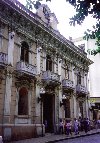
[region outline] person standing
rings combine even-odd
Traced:
[[[77,119],[75,117],[74,122],[74,127],[75,135],[79,134],[79,124]]]
[[[63,128],[64,124],[62,119],[60,119],[59,126],[59,133],[62,134],[63,134]]]
[[[67,121],[66,126],[66,133],[67,135],[71,134],[72,136],[72,134],[71,130],[72,126],[70,121]]]
[[[85,117],[83,122],[84,126],[84,130],[86,134],[88,131],[88,122],[86,118]]]

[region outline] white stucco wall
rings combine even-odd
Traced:
[[[90,64],[89,71],[89,79],[90,83],[89,81],[90,89],[90,96],[93,97],[100,97],[100,55],[98,52],[98,54],[94,56],[95,55],[89,55],[88,53],[88,58],[89,58],[94,62],[91,66]],[[87,45],[88,49],[92,49],[90,50],[95,49],[98,47],[95,45],[95,40],[94,39],[90,39],[87,41]]]
[[[100,97],[100,54],[94,55],[96,56],[92,55],[91,55],[87,53],[87,57],[93,61],[94,62],[93,64],[89,66],[89,75],[88,79],[89,83],[89,88],[90,96],[93,97]],[[82,40],[82,38],[77,39],[79,40],[75,39],[77,40],[74,39],[74,44],[77,46],[81,44],[85,43],[85,51],[87,52],[88,49],[92,50],[97,48],[97,46],[95,44],[96,40],[94,39],[89,39],[88,41],[84,40]]]

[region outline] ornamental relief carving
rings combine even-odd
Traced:
[[[2,18],[8,21],[10,24],[9,23],[10,27],[12,24],[14,29],[15,27],[16,31],[24,32],[22,33],[27,34],[28,37],[34,40],[39,39],[40,42],[44,44],[43,45],[47,46],[46,45],[46,43],[52,47],[50,48],[55,47],[56,49],[56,47],[58,48],[59,46],[59,50],[57,50],[58,54],[60,54],[62,56],[64,53],[65,57],[66,57],[73,62],[75,62],[77,65],[82,67],[83,66],[83,62],[82,64],[81,59],[76,59],[76,56],[72,56],[75,54],[72,52],[70,54],[71,49],[70,51],[67,50],[71,47],[69,45],[69,47],[62,45],[60,43],[60,41],[59,41],[55,38],[56,39],[52,38],[53,37],[49,34],[48,34],[42,30],[37,27],[36,29],[36,27],[32,22],[31,24],[28,20],[27,22],[27,19],[23,17],[13,10],[8,8],[3,5],[0,9],[1,13],[2,11],[3,16]],[[25,41],[27,39],[26,37]],[[13,20],[13,24],[12,22]],[[58,45],[60,44],[60,46]],[[76,54],[77,56],[77,53]]]
[[[28,82],[30,81],[24,80],[19,80],[21,81],[16,81],[15,84],[16,88],[21,88],[19,87],[25,86],[29,89],[32,89],[33,88],[32,83]]]

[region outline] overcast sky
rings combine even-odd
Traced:
[[[51,0],[53,1],[49,2],[46,3],[49,7],[52,13],[53,12],[54,12],[59,22],[58,26],[58,30],[59,30],[61,34],[67,38],[69,38],[69,36],[73,38],[76,38],[81,36],[85,33],[83,32],[87,30],[85,29],[90,29],[95,22],[90,16],[87,18],[86,19],[82,25],[80,26],[78,26],[78,25],[74,27],[69,25],[69,17],[70,19],[73,15],[74,13],[75,15],[75,10],[71,5],[66,2],[66,0]],[[27,0],[19,0],[21,3],[25,4],[25,1]],[[43,0],[43,3],[45,3],[45,1],[46,0]]]

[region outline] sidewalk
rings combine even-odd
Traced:
[[[44,137],[33,138],[24,140],[17,141],[13,141],[9,143],[52,143],[60,141],[67,139],[77,138],[91,135],[100,133],[100,129],[94,129],[92,130],[91,130],[87,133],[83,132],[85,131],[79,133],[79,135],[74,135],[74,132],[73,135],[70,135],[68,136],[64,134],[62,135],[46,134]]]

